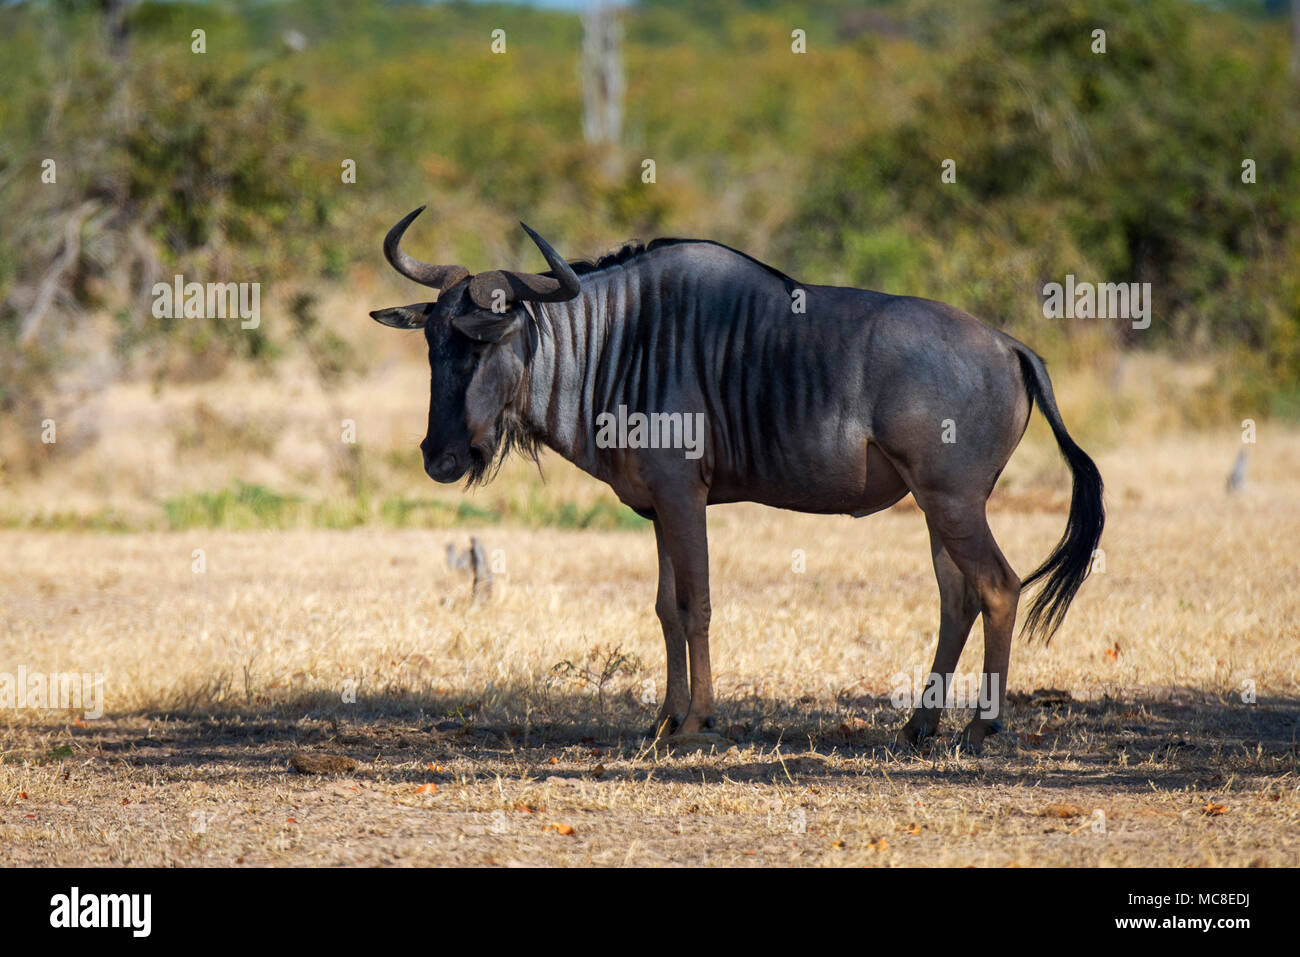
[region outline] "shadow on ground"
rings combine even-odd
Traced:
[[[895,780],[971,777],[995,783],[1017,783],[1033,773],[1042,787],[1069,787],[1101,782],[1120,790],[1145,790],[1156,777],[1164,787],[1211,785],[1231,775],[1240,780],[1295,771],[1300,755],[1300,699],[1271,697],[1250,704],[1193,688],[1146,689],[1081,702],[1064,692],[1039,692],[1013,699],[1008,731],[990,740],[981,758],[955,752],[953,740],[966,717],[961,711],[946,715],[941,735],[920,752],[898,752],[891,743],[906,715],[884,698],[853,698],[830,707],[813,702],[751,698],[729,703],[720,731],[738,746],[725,759],[656,752],[645,733],[653,711],[628,695],[610,701],[602,714],[591,696],[550,694],[537,706],[511,707],[462,698],[362,696],[353,705],[322,705],[320,697],[304,697],[265,707],[217,711],[140,712],[75,723],[53,718],[4,725],[0,742],[5,763],[81,760],[149,769],[162,775],[198,776],[213,783],[283,775],[295,753],[342,756],[357,763],[351,773],[395,782],[429,780],[429,769],[457,760],[489,778],[501,774],[620,778],[643,777],[652,764],[659,779],[787,781],[860,777],[873,766],[886,767]]]

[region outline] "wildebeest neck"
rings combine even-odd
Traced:
[[[758,376],[745,374],[748,354],[788,352],[792,280],[735,250],[705,241],[682,241],[651,247],[629,260],[582,274],[580,294],[572,301],[534,306],[549,324],[528,364],[527,378],[517,414],[539,440],[596,477],[611,481],[619,456],[596,446],[598,415],[624,407],[628,412],[701,415],[713,440],[735,445],[737,423],[744,419],[761,424],[761,410],[728,407],[753,394]]]
[[[518,416],[539,440],[591,474],[601,474],[594,438],[594,417],[618,399],[621,356],[628,356],[638,326],[642,321],[642,270],[617,267],[583,275],[581,293],[569,302],[533,305],[534,311],[542,314],[543,332],[529,361]]]

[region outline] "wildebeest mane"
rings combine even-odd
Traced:
[[[471,454],[471,466],[467,478],[467,487],[483,485],[494,478],[511,452],[517,450],[535,463],[540,471],[539,450],[542,438],[529,429],[508,407],[498,425],[500,433],[495,447],[490,456],[474,449]],[[641,256],[661,248],[686,244],[702,244],[722,248],[752,263],[778,279],[790,290],[798,286],[796,281],[784,273],[739,250],[716,241],[661,236],[647,243],[630,239],[620,247],[594,259],[569,260],[568,264],[578,276],[588,275],[635,261]],[[525,349],[525,361],[530,360],[537,347],[537,340],[549,323],[544,314],[529,308],[530,323],[529,339]],[[552,270],[539,275],[553,276]]]
[[[717,241],[685,238],[661,237],[646,243],[636,240],[629,240],[620,247],[593,260],[589,259],[569,260],[569,264],[577,275],[585,275],[616,266],[624,265],[642,255],[660,248],[684,244],[701,244],[715,246],[726,250],[758,266],[791,288],[798,283],[785,273],[739,250]]]

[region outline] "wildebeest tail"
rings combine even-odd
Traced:
[[[1027,389],[1051,427],[1061,452],[1072,472],[1073,484],[1068,521],[1063,537],[1043,563],[1023,580],[1022,588],[1041,581],[1038,592],[1031,603],[1021,632],[1029,638],[1040,637],[1049,642],[1061,624],[1067,610],[1091,569],[1093,554],[1101,538],[1105,520],[1102,479],[1094,462],[1070,437],[1061,418],[1043,359],[1018,341],[1016,347]]]

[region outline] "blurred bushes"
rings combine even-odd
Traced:
[[[261,283],[262,301],[292,286],[340,274],[331,219],[336,173],[317,147],[298,81],[276,75],[266,57],[221,45],[222,17],[206,7],[139,5],[119,28],[93,4],[7,7],[0,15],[9,31],[0,52],[12,66],[0,86],[0,107],[7,122],[0,185],[0,212],[7,227],[0,237],[0,411],[29,424],[66,407],[71,393],[82,406],[116,377],[147,373],[160,383],[172,378],[216,375],[231,359],[268,363],[283,350],[267,323],[244,329],[237,318],[155,318],[152,285],[181,273],[187,281]],[[215,20],[207,54],[191,53],[190,26]],[[40,179],[45,160],[54,161],[55,182]],[[23,464],[10,448],[0,448],[10,467]],[[79,445],[60,438],[61,452]]]
[[[1033,342],[1064,323],[1041,318],[1041,286],[1073,272],[1080,281],[1151,282],[1154,306],[1152,328],[1135,332],[1127,323],[1096,319],[1129,345],[1231,350],[1230,388],[1254,411],[1285,411],[1270,396],[1292,394],[1300,385],[1300,306],[1294,268],[1300,244],[1300,142],[1295,79],[1288,74],[1285,30],[1182,0],[1023,3],[974,2],[936,34],[935,70],[921,82],[905,112],[866,124],[855,140],[823,155],[791,236],[814,236],[816,254],[841,265],[847,280],[946,299],[997,322],[1021,327]],[[956,160],[956,183],[940,185],[939,166],[946,157]],[[1105,54],[1091,53],[1092,30],[1107,30]],[[1242,161],[1255,160],[1257,183],[1242,183]]]

